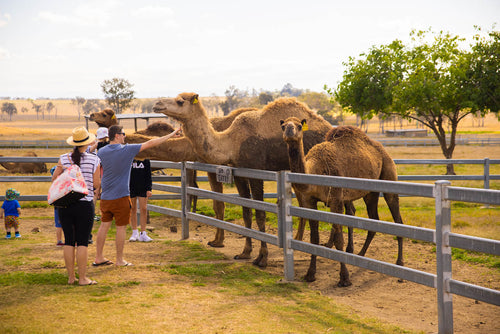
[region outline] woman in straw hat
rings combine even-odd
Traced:
[[[64,258],[66,267],[68,274],[68,284],[91,285],[98,283],[90,279],[86,276],[88,256],[88,243],[93,221],[94,212],[93,205],[94,190],[100,187],[100,159],[94,154],[86,152],[88,146],[94,142],[96,138],[94,134],[88,132],[85,127],[78,127],[73,130],[72,135],[67,139],[67,143],[74,147],[73,152],[61,155],[51,180],[55,180],[65,169],[74,164],[80,167],[89,191],[88,195],[68,207],[59,208],[59,215],[65,238],[64,251]],[[79,279],[77,280],[75,276],[75,257],[78,268]]]

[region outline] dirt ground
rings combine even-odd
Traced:
[[[438,333],[438,323],[436,290],[408,281],[399,283],[397,278],[354,267],[348,265],[352,286],[345,288],[337,288],[339,264],[333,261],[319,258],[316,281],[308,284],[311,288],[330,298],[336,303],[350,306],[354,312],[364,317],[378,318],[383,321],[403,328],[431,333]],[[458,296],[453,296],[454,322],[455,333],[500,333],[500,307]],[[162,264],[161,256],[155,250],[155,244],[162,240],[179,240],[181,236],[181,227],[179,219],[163,216],[151,218],[151,222],[148,226],[154,229],[150,234],[156,241],[151,243],[126,243],[125,248],[126,260],[146,269],[148,264]],[[453,262],[453,278],[498,290],[500,289],[500,272],[480,265],[473,265],[458,261]],[[435,259],[432,245],[417,243],[405,239],[405,266],[435,274]],[[53,209],[24,209],[21,229],[24,234],[31,233],[32,228],[39,227],[42,233],[55,239],[52,219],[31,219],[27,217],[50,217]],[[367,256],[395,264],[397,254],[397,242],[391,236],[377,235],[368,250]],[[190,222],[190,240],[197,241],[208,247],[206,243],[214,238],[215,228],[196,222]],[[245,239],[236,234],[226,232],[225,247],[216,249],[231,258],[242,251]],[[283,276],[282,249],[269,244],[269,263],[266,271]],[[305,273],[309,264],[309,255],[299,252],[294,252],[295,279],[299,280]],[[360,250],[364,237],[355,233],[355,252]],[[89,245],[89,263],[95,254],[95,246]],[[253,257],[258,254],[260,242],[254,242]],[[113,246],[107,244],[106,248],[111,258]],[[148,270],[141,274],[141,279],[147,280]],[[176,233],[171,232],[172,225],[178,228]],[[276,234],[276,229],[270,229],[270,233]],[[326,240],[327,236],[323,234],[321,241]],[[56,262],[62,259],[49,259]]]

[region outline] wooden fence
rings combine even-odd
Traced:
[[[180,218],[182,222],[182,239],[189,238],[189,221],[193,220],[278,246],[283,250],[284,276],[286,280],[294,280],[294,250],[299,251],[360,267],[420,284],[437,289],[438,327],[440,333],[453,333],[453,294],[500,306],[500,291],[452,279],[451,248],[458,248],[500,256],[500,241],[451,233],[451,201],[479,203],[490,205],[500,205],[500,190],[454,187],[446,180],[438,180],[434,185],[403,182],[300,174],[287,171],[278,172],[226,167],[190,162],[177,163],[154,161],[151,166],[181,170],[180,186],[154,184],[154,189],[173,193],[180,197],[182,203],[180,211],[148,203],[148,210]],[[435,230],[358,217],[302,208],[292,205],[292,183],[301,183],[393,193],[410,196],[433,198],[435,202]],[[293,216],[306,218],[428,242],[436,244],[436,274],[429,273],[384,262],[293,239],[293,227],[292,220]],[[223,194],[187,186],[187,169],[217,173],[220,169],[229,170],[236,177],[254,178],[276,182],[277,204],[252,200],[229,194]],[[188,197],[191,195],[218,200],[276,214],[278,218],[278,234],[274,235],[247,228],[200,214],[190,212]],[[1,182],[45,182],[50,181],[50,177],[42,176],[12,176],[0,178]],[[32,195],[20,200],[40,200],[35,197],[47,198],[41,195]],[[0,157],[0,161],[27,161],[20,157],[7,160]],[[37,158],[47,162],[56,162],[58,158]],[[489,175],[489,179],[498,179],[499,175]],[[169,182],[171,177],[156,177]],[[491,160],[487,164],[500,162],[500,160]]]

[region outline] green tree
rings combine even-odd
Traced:
[[[103,107],[103,103],[98,99],[88,99],[82,107],[83,112],[86,116],[87,115],[94,112],[98,112]]]
[[[476,38],[477,43],[468,52],[459,48],[460,38],[443,32],[433,33],[429,30],[410,33],[415,46],[405,48],[399,40],[387,45],[372,49],[368,55],[362,54],[363,59],[357,60],[350,58],[342,81],[334,93],[342,107],[350,107],[353,112],[363,113],[363,117],[369,117],[370,113],[376,113],[382,118],[397,115],[408,120],[414,120],[431,129],[437,138],[444,156],[451,160],[456,143],[456,134],[459,122],[469,114],[479,112],[483,115],[490,111],[498,111],[499,70],[500,66],[498,47],[498,33],[490,33],[488,38]],[[454,174],[453,165],[447,165],[447,174]],[[433,39],[428,38],[432,33]]]
[[[4,102],[1,109],[2,113],[6,113],[9,117],[9,120],[12,121],[12,115],[17,114],[17,108],[14,103],[8,102]]]
[[[33,99],[28,99],[29,103],[30,101],[32,105],[32,109],[34,109],[36,113],[37,117],[37,121],[39,113],[42,113],[42,118],[44,118],[44,105],[35,103]]]
[[[262,91],[258,96],[259,104],[263,106],[267,105],[268,103],[273,101],[274,99],[272,93],[266,91]]]
[[[130,106],[134,97],[135,93],[132,89],[133,85],[125,79],[119,78],[114,78],[109,80],[105,80],[101,85],[105,98],[107,102],[114,110],[116,114],[119,114]]]

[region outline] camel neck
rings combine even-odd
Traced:
[[[303,144],[302,140],[298,142],[288,142],[288,151],[290,167],[290,170],[295,173],[306,173],[305,168],[305,161]],[[303,192],[307,190],[308,185],[304,184],[293,184],[295,191]]]
[[[192,142],[193,148],[197,155],[205,162],[215,164],[228,164],[231,160],[231,150],[227,148],[232,146],[223,144],[227,140],[226,136],[222,135],[218,132],[215,131],[205,113],[204,115],[191,119],[190,121],[183,124],[183,130],[186,136]]]

